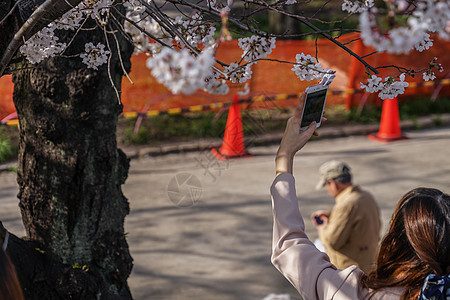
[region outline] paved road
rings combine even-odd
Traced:
[[[274,156],[277,146],[249,148],[254,157],[234,160],[220,163],[212,159],[208,151],[133,160],[129,176],[123,191],[130,201],[131,213],[126,220],[126,228],[135,265],[129,283],[135,299],[254,300],[262,299],[270,293],[289,293],[292,299],[299,299],[295,291],[289,284],[270,264],[271,239],[271,213],[269,188],[274,177]],[[431,186],[450,192],[450,128],[405,132],[410,139],[385,145],[370,141],[363,136],[312,141],[296,157],[294,170],[301,209],[305,216],[317,209],[330,208],[333,200],[323,191],[315,191],[314,187],[318,179],[317,168],[324,162],[330,159],[346,160],[352,167],[356,183],[360,184],[375,195],[381,207],[385,228],[397,201],[406,191],[418,186]],[[23,235],[16,197],[17,189],[14,173],[1,173],[0,178],[0,197],[1,205],[0,218],[6,227],[18,235]],[[318,237],[311,222],[306,220],[307,234],[312,238]]]

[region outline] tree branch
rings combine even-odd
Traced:
[[[0,62],[0,76],[2,76],[11,59],[23,42],[31,37],[35,33],[47,25],[52,21],[58,18],[82,1],[80,0],[68,0],[64,1],[56,0],[46,0],[43,4],[38,7],[25,22],[17,32],[9,43],[4,53]]]

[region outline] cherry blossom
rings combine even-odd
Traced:
[[[85,9],[91,10],[88,14],[91,18],[95,19],[99,17],[103,14],[109,11],[109,7],[113,6],[112,5],[112,0],[97,0],[93,1],[87,0],[83,0],[85,1],[81,2],[85,4]]]
[[[228,73],[228,75],[230,79],[233,83],[242,83],[246,81],[251,78],[252,72],[250,68],[250,63],[245,66],[239,66],[238,64],[234,63],[230,63],[230,65],[229,66],[225,68],[224,72]]]
[[[180,16],[176,16],[174,23],[177,28],[186,40],[191,46],[196,47],[200,44],[202,44],[205,46],[210,46],[215,42],[213,36],[215,32],[215,27],[211,26],[211,24],[205,22],[198,11],[194,12],[190,19],[185,20]],[[183,47],[185,47],[185,42],[176,35],[175,40]]]
[[[417,8],[414,10],[413,15],[408,21],[409,25],[414,28],[419,28],[425,31],[435,32],[439,33],[442,38],[446,39],[450,39],[450,29],[448,25],[450,21],[450,2],[447,0],[422,0],[417,3]]]
[[[20,47],[20,52],[26,57],[29,62],[33,64],[41,62],[43,59],[60,54],[65,48],[67,44],[56,42],[60,39],[55,35],[54,29],[67,30],[74,30],[78,28],[87,15],[95,19],[108,10],[112,4],[112,0],[100,0],[96,1],[84,0],[77,6],[63,15],[61,18],[51,23],[33,36]],[[80,54],[80,56],[88,67],[96,69],[99,66],[106,63],[109,52],[104,50],[104,45],[100,44],[96,46],[88,42],[85,46],[85,53]]]
[[[290,69],[298,76],[300,80],[310,81],[314,79],[321,79],[327,70],[322,68],[320,63],[317,62],[316,58],[309,55],[305,55],[304,53],[296,54],[296,64],[294,64],[294,68]]]
[[[165,47],[159,53],[155,54],[147,60],[147,67],[151,69],[151,73],[157,80],[159,82],[163,84],[175,94],[177,94],[181,92],[185,94],[192,94],[198,89],[206,88],[206,84],[205,79],[212,76],[212,66],[214,62],[213,51],[211,48],[206,49],[196,57],[192,55],[186,48],[178,51]]]
[[[59,38],[54,34],[54,27],[52,26],[50,27],[46,27],[34,35],[22,45],[18,50],[26,57],[29,62],[33,64],[41,62],[43,59],[59,54],[66,47],[66,43],[58,43]]]
[[[372,75],[368,80],[368,81],[367,85],[361,83],[361,88],[366,89],[366,91],[370,93],[377,92],[382,88],[380,85],[382,78],[375,76],[377,75]]]
[[[266,57],[268,55],[271,53],[273,48],[275,48],[275,40],[274,36],[268,39],[254,35],[246,38],[241,38],[237,41],[239,46],[243,51],[242,58],[246,61],[251,61]]]
[[[430,70],[429,70],[423,73],[423,80],[426,81],[431,81],[435,79],[436,77],[434,73]]]
[[[379,92],[378,96],[383,100],[387,99],[391,99],[399,95],[404,93],[405,88],[409,86],[409,83],[404,81],[405,79],[405,75],[403,72],[399,77],[399,82],[392,76],[386,77],[384,81],[382,81],[382,78],[373,75],[368,79],[368,83],[366,84],[361,83],[361,88],[365,89],[367,92],[371,93],[375,92]]]
[[[145,52],[154,55],[146,62],[152,74],[162,83],[175,93],[192,93],[199,88],[214,93],[227,93],[229,88],[226,82],[243,83],[252,77],[251,65],[269,55],[275,47],[275,38],[256,35],[238,39],[238,45],[243,51],[240,61],[233,62],[223,68],[220,74],[211,70],[214,63],[212,45],[218,46],[219,41],[231,39],[231,34],[227,26],[229,13],[234,0],[207,0],[206,4],[195,4],[209,7],[210,11],[220,12],[221,30],[216,42],[214,36],[216,29],[210,21],[204,19],[202,13],[196,10],[190,12],[190,16],[183,14],[173,18],[164,14],[168,27],[161,27],[161,17],[151,15],[151,10],[146,8],[144,1],[150,5],[154,5],[153,0],[126,0],[124,4],[127,9],[126,16],[131,22],[125,21],[124,29],[132,37],[135,47],[135,53]],[[436,32],[443,38],[450,39],[450,2],[446,0],[417,0],[413,6],[407,0],[396,0],[388,1],[386,9],[375,9],[373,0],[344,0],[342,10],[352,13],[360,13],[359,20],[363,42],[379,51],[386,51],[397,54],[406,53],[414,49],[421,52],[429,49],[433,44],[429,32]],[[98,26],[103,26],[105,16],[112,5],[113,0],[83,0],[79,5],[68,12],[32,37],[20,48],[20,52],[32,63],[37,63],[48,57],[54,56],[63,52],[67,45],[59,42],[54,30],[77,30],[89,18],[96,19]],[[402,93],[408,84],[403,73],[397,78],[389,76],[384,79],[373,74],[366,83],[360,85],[369,92],[377,92],[384,98]],[[326,71],[315,57],[301,53],[296,55],[296,61],[292,69],[300,80],[320,79]],[[79,55],[88,68],[96,69],[107,62],[109,53],[103,44],[86,43],[84,52]],[[433,68],[443,69],[434,59],[422,75],[425,80],[432,80],[436,77],[433,72]],[[275,5],[287,5],[296,4],[297,0],[281,0]],[[404,15],[401,23],[392,18],[398,11]],[[197,55],[192,54],[193,50],[204,51]],[[382,27],[380,21],[384,19],[394,22],[384,22]],[[178,33],[172,32],[172,25]],[[249,62],[241,65],[242,61]]]
[[[450,2],[446,0],[420,0],[417,4],[411,16],[408,17],[405,25],[393,23],[392,28],[388,28],[386,32],[382,32],[378,26],[376,16],[378,11],[376,9],[366,10],[362,12],[359,18],[361,32],[361,36],[365,45],[371,46],[380,51],[386,51],[397,54],[406,53],[414,48],[421,52],[430,48],[433,44],[429,34],[426,32],[437,32],[442,38],[446,39],[450,38],[450,8]],[[402,8],[406,10],[407,4],[401,4]]]
[[[342,5],[342,9],[343,11],[347,11],[351,13],[360,13],[374,5],[374,1],[372,0],[367,0],[363,1],[357,0],[351,1],[353,0],[344,0],[344,2]]]
[[[229,90],[229,86],[227,84],[226,80],[222,79],[222,80],[211,79],[208,81],[206,81],[206,84],[204,88],[202,89],[209,93],[221,95],[228,94]]]
[[[78,28],[81,24],[85,17],[84,12],[83,14],[82,8],[84,7],[84,3],[82,1],[80,4],[73,9],[67,12],[59,19],[54,22],[55,26],[55,29],[70,30],[74,30]]]
[[[228,12],[231,10],[231,5],[232,7],[233,0],[207,0],[208,6],[217,11],[221,11]]]
[[[86,43],[85,46],[85,52],[80,54],[80,57],[83,59],[83,63],[85,63],[89,69],[90,68],[97,70],[99,65],[100,66],[106,63],[109,55],[111,51],[105,50],[104,51],[105,45],[98,43],[99,44],[95,45],[92,43]]]
[[[424,52],[422,51],[427,50],[434,45],[433,44],[433,43],[431,39],[430,40],[430,35],[426,33],[424,33],[425,38],[424,39],[424,40],[417,43],[415,45],[416,50],[420,51],[418,52]]]
[[[430,61],[428,69],[421,75],[423,75],[423,79],[426,81],[434,80],[436,77],[433,71],[433,69],[437,69],[439,72],[443,72],[444,70],[441,64],[437,63],[437,57],[435,57]]]

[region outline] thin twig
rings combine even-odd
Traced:
[[[12,14],[16,7],[20,4],[22,0],[18,0],[11,9],[5,17],[0,21],[0,25],[2,25],[2,23],[4,23],[8,17]]]
[[[126,71],[124,66],[123,63],[118,40],[114,32],[112,30],[112,34],[116,42],[117,50],[121,67],[124,73],[132,85],[134,83],[129,76],[127,71]]]
[[[108,76],[112,86],[114,88],[118,101],[119,106],[121,104],[120,95],[117,89],[111,76],[111,64],[112,50],[110,46],[105,26],[103,26],[103,29],[106,41],[107,46],[110,52],[110,54],[108,58]]]
[[[75,33],[67,45],[60,54],[61,55],[67,50],[72,43],[79,32],[82,28],[86,22],[88,18],[89,17],[86,17],[83,22],[77,29]]]

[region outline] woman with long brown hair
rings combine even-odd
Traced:
[[[436,189],[430,188],[417,188],[410,191],[401,198],[396,208],[392,218],[390,229],[381,244],[377,262],[377,269],[367,276],[363,276],[362,281],[365,286],[371,288],[375,291],[388,287],[403,286],[406,290],[401,299],[417,299],[423,286],[425,278],[431,274],[442,276],[448,274],[450,270],[450,230],[449,226],[450,212],[450,200],[449,196]]]
[[[392,217],[389,231],[381,243],[375,270],[367,275],[355,266],[340,270],[330,263],[328,256],[317,249],[305,234],[305,226],[298,207],[293,170],[294,155],[304,146],[313,134],[317,135],[314,121],[306,130],[300,130],[304,98],[303,94],[293,116],[288,121],[285,132],[276,156],[276,177],[271,188],[274,222],[273,234],[272,263],[296,288],[305,300],[326,299],[347,299],[351,300],[362,299],[393,299],[450,300],[450,196],[436,189],[430,188],[418,188],[410,191],[401,198]]]

